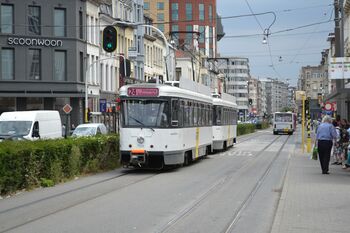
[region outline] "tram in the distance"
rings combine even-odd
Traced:
[[[296,124],[297,118],[295,113],[289,112],[275,112],[273,115],[273,132],[275,135],[281,133],[286,133],[290,135],[292,135],[296,129]]]

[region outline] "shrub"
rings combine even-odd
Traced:
[[[240,135],[248,134],[249,133],[253,133],[255,130],[255,125],[250,123],[246,124],[246,123],[242,124],[238,124],[237,127],[237,133],[238,137]]]
[[[53,140],[25,141],[5,141],[0,143],[0,194],[7,194],[22,189],[31,189],[40,185],[45,187],[52,186],[57,183],[81,174],[101,171],[109,169],[113,169],[119,166],[119,139],[117,135],[109,135],[105,136],[80,138],[73,138]]]

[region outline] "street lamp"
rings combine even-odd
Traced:
[[[116,21],[111,25],[116,25],[118,24],[135,27],[140,26],[147,27],[152,29],[158,32],[162,38],[164,42],[166,51],[166,54],[164,54],[165,63],[165,67],[164,76],[168,81],[168,77],[167,73],[168,69],[167,64],[168,66],[168,60],[167,58],[170,53],[169,47],[172,47],[172,45],[168,43],[168,42],[163,32],[156,27],[152,25],[147,24],[143,24],[131,23],[120,21]],[[158,83],[158,78],[157,81]]]
[[[120,54],[116,54],[106,58],[100,59],[95,61],[90,64],[89,65],[86,70],[85,77],[85,123],[88,123],[88,79],[87,81],[88,76],[88,72],[92,66],[101,61],[102,61],[114,58],[121,57],[124,59],[124,72],[126,75],[126,61],[125,56]]]

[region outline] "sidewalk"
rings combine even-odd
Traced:
[[[343,170],[340,165],[330,165],[329,175],[321,174],[321,170],[319,161],[309,160],[310,154],[302,153],[301,146],[302,145],[298,144],[294,153],[291,157],[280,200],[272,229],[272,233],[350,233],[350,169]],[[295,136],[302,138],[300,133]],[[299,138],[298,142],[302,141]]]

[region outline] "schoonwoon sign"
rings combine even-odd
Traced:
[[[12,45],[29,46],[36,46],[55,47],[61,47],[63,43],[62,40],[49,39],[33,38],[14,37],[8,37],[8,45]]]

